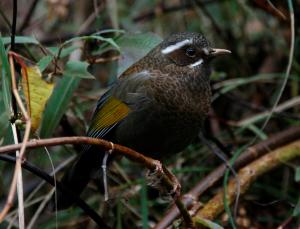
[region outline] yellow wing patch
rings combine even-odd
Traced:
[[[130,111],[130,109],[126,104],[119,100],[113,97],[110,97],[96,113],[94,117],[91,125],[91,129],[95,131],[98,131],[111,126],[115,124],[123,119],[127,116]]]

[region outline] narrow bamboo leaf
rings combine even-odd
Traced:
[[[114,47],[118,50],[119,50],[119,47],[112,38],[105,38],[101,36],[97,35],[89,35],[91,36],[87,36],[75,37],[64,42],[61,46],[61,48],[63,48],[67,45],[70,45],[68,44],[75,42],[73,41],[86,40],[97,40],[106,42]]]
[[[66,63],[63,75],[66,76],[72,77],[76,77],[90,79],[94,79],[94,76],[89,73],[87,69],[89,65],[87,62],[79,61],[75,61],[71,60]]]
[[[7,139],[7,130],[9,126],[10,121],[9,120],[9,115],[7,111],[6,113],[5,106],[4,102],[2,98],[0,98],[0,125],[1,129],[0,134],[0,144],[1,146],[6,137]]]
[[[197,217],[196,222],[199,226],[199,224],[206,227],[206,228],[213,229],[224,229],[223,227],[209,220],[203,218]]]
[[[39,44],[39,43],[34,37],[24,36],[16,36],[15,39],[15,43],[18,44]],[[4,44],[5,45],[10,44],[11,40],[11,38],[9,37],[2,37],[2,41]]]
[[[68,47],[63,47],[60,54],[60,58],[63,58],[69,55],[75,50],[80,48],[82,46],[78,45],[72,45]],[[57,47],[47,47],[46,49],[54,56],[56,56],[58,53],[60,49]]]
[[[298,182],[300,181],[300,167],[299,165],[296,169],[295,174],[295,181]]]
[[[75,77],[71,77],[65,76],[57,83],[51,96],[46,106],[45,113],[44,113],[40,130],[40,137],[43,138],[50,137],[55,129],[56,129],[59,123],[61,118],[66,111],[69,103],[72,97],[74,91],[75,91],[79,84],[80,80],[80,78]]]
[[[293,216],[295,217],[299,217],[300,215],[300,198],[299,198],[297,203],[293,211]]]
[[[42,57],[37,64],[38,67],[41,72],[43,72],[51,62],[53,60],[54,56],[48,55],[43,57]]]
[[[6,50],[5,49],[4,45],[1,38],[0,40],[0,73],[2,89],[1,92],[3,100],[5,106],[5,110],[7,113],[8,114],[10,113],[11,93],[11,76],[9,64]],[[0,39],[1,37],[1,35],[0,33]]]
[[[250,125],[244,126],[247,128],[257,135],[261,140],[266,140],[268,137],[262,130],[253,124],[248,124]]]
[[[104,29],[106,30],[102,30],[94,33],[91,35],[99,35],[109,33],[125,33],[125,30],[119,29]]]
[[[140,191],[141,195],[141,205],[142,219],[143,229],[145,229],[149,228],[148,210],[148,204],[147,191],[147,187],[145,179],[142,179],[141,185],[142,187]]]
[[[70,55],[74,50],[81,48],[81,46],[79,45],[71,45],[71,46],[63,48],[62,52],[61,50],[60,58],[63,58]]]

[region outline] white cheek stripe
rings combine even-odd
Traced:
[[[209,51],[208,48],[203,48],[203,51],[205,55],[209,55]]]
[[[189,65],[190,68],[192,68],[202,64],[203,63],[203,59],[200,59],[194,63]]]
[[[181,41],[176,43],[176,44],[168,46],[169,47],[164,48],[161,52],[164,54],[168,54],[188,44],[192,44],[192,40],[188,39]]]

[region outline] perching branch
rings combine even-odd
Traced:
[[[156,172],[157,176],[161,177],[164,185],[168,190],[174,191],[174,176],[165,167],[161,165],[160,161],[155,160],[151,158],[145,156],[127,147],[118,144],[114,144],[114,149],[112,153],[115,154],[122,155],[135,162],[139,163],[143,165],[150,170]],[[36,140],[32,140],[26,143],[26,148],[29,149],[38,148],[44,146],[52,146],[70,144],[82,144],[97,145],[102,152],[105,152],[111,149],[111,142],[100,139],[88,137],[62,137],[60,138],[55,138]],[[187,210],[184,205],[176,194],[175,199],[175,203],[184,219],[186,225],[191,225],[192,221],[190,216]],[[0,154],[5,154],[19,149],[23,144],[16,144],[14,145],[9,145],[0,147]],[[175,190],[176,191],[180,190]]]

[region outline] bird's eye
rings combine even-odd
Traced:
[[[193,47],[188,47],[185,51],[187,56],[190,57],[195,57],[196,55],[196,49]]]

